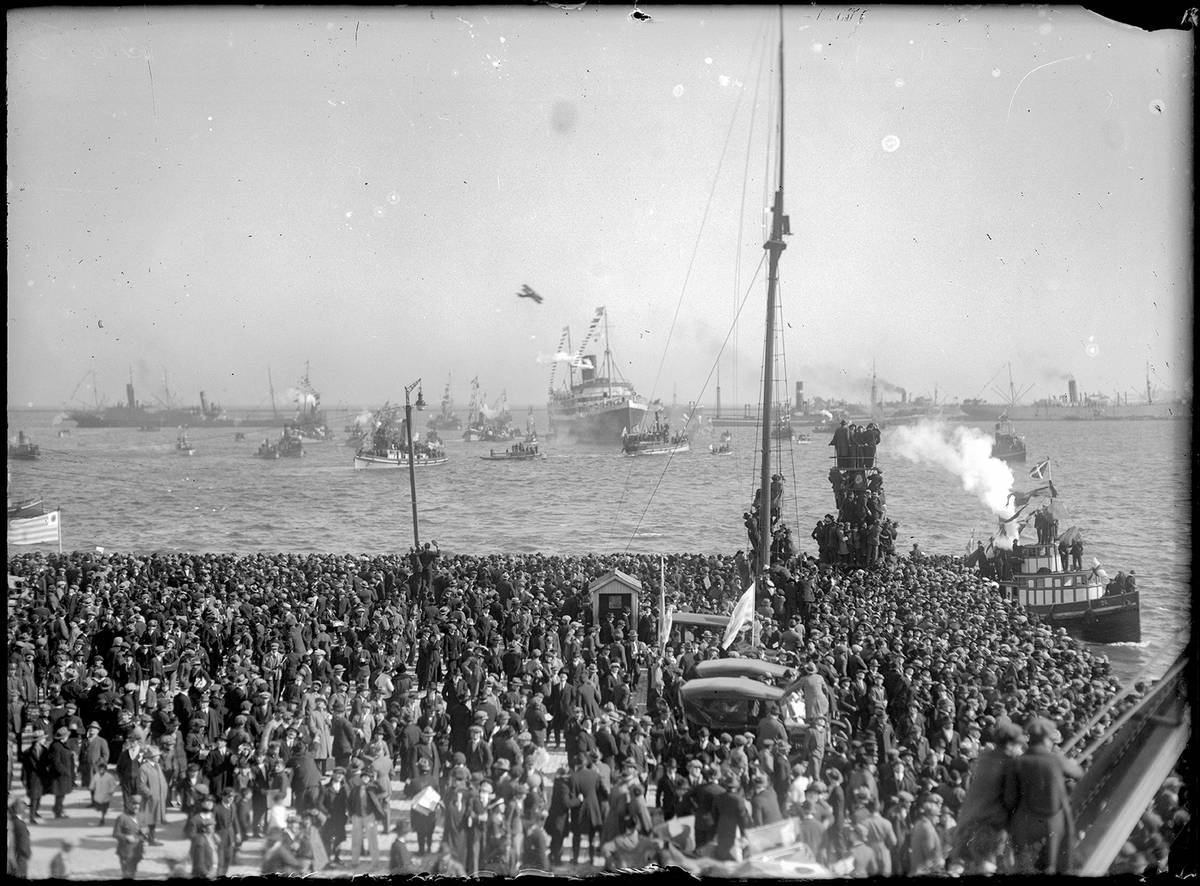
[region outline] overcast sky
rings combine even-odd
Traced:
[[[432,402],[452,375],[456,400],[465,404],[470,377],[516,404],[545,403],[552,354],[566,325],[577,345],[597,305],[608,307],[612,350],[622,372],[646,397],[712,402],[718,371],[724,404],[756,400],[765,298],[762,218],[774,180],[767,154],[776,106],[777,7],[641,7],[642,21],[621,7],[216,8],[34,9],[8,13],[8,397],[13,406],[120,400],[131,370],[143,400],[161,394],[164,374],[181,401],[268,404],[268,366],[280,391],[311,366],[311,380],[331,409],[402,400],[404,384],[422,376]],[[1075,8],[812,7],[785,7],[786,126],[785,199],[792,231],[781,267],[787,378],[817,395],[861,396],[869,372],[916,395],[990,398],[1011,373],[1027,399],[1064,392],[1069,375],[1087,392],[1143,394],[1148,363],[1155,391],[1191,391],[1193,38],[1183,31],[1146,32]],[[745,292],[751,291],[735,335],[721,349]],[[544,297],[541,304],[515,296],[524,283]]]

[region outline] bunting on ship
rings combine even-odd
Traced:
[[[60,512],[56,510],[48,513],[31,517],[9,519],[7,525],[7,544],[12,545],[22,545],[48,543],[60,543],[61,535]]]

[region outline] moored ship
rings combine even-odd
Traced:
[[[1193,413],[1190,398],[1156,398],[1147,373],[1145,400],[1130,401],[1127,395],[1112,397],[1102,394],[1081,394],[1075,379],[1069,378],[1067,393],[1055,397],[1045,398],[1026,404],[1019,403],[1016,396],[1011,396],[1008,403],[992,403],[977,399],[967,399],[960,404],[961,411],[971,420],[992,420],[993,416],[1004,412],[1011,421],[1064,420],[1156,420],[1189,419]]]
[[[602,306],[597,309],[583,341],[570,364],[570,377],[566,387],[556,390],[551,388],[548,409],[551,434],[569,436],[581,442],[612,443],[622,439],[622,433],[640,426],[648,410],[648,405],[630,382],[617,376],[608,340],[606,309]],[[595,354],[584,354],[596,334],[602,320],[604,325],[604,358],[598,367]]]

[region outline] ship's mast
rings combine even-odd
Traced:
[[[278,412],[277,412],[275,395],[270,367],[268,365],[268,377],[269,387],[273,417],[273,419],[278,420]]]
[[[769,255],[769,263],[763,372],[762,441],[762,455],[759,498],[759,524],[756,572],[759,587],[763,588],[770,563],[771,533],[771,466],[770,455],[772,420],[772,388],[774,365],[774,322],[779,258],[786,246],[782,237],[790,232],[788,220],[783,211],[784,177],[784,112],[785,108],[783,40],[783,13],[781,8],[780,15],[779,71],[780,98],[779,109],[779,160],[778,183],[772,209],[772,224],[770,238],[764,245]]]
[[[604,360],[606,387],[606,397],[612,397],[611,384],[612,374],[608,324],[608,315],[606,310],[604,310],[604,333],[605,343]]]

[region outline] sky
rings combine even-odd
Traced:
[[[357,409],[403,399],[404,386],[420,378],[432,404],[447,383],[463,405],[473,376],[492,400],[505,390],[511,404],[544,404],[563,327],[576,348],[597,307],[605,306],[613,363],[644,397],[680,402],[757,401],[765,317],[764,211],[776,186],[779,7],[603,7],[347,7],[37,8],[7,12],[8,405],[53,408],[122,400],[129,377],[148,403],[169,389],[178,401],[263,406],[308,370],[327,407]],[[1193,42],[1188,31],[1145,31],[1076,7],[784,7],[784,198],[791,231],[780,265],[782,360],[772,374],[811,395],[864,399],[873,368],[882,387],[949,401],[1007,393],[1009,373],[1025,401],[1062,394],[1073,377],[1080,391],[1137,396],[1192,394]],[[543,301],[516,297],[523,284]]]

